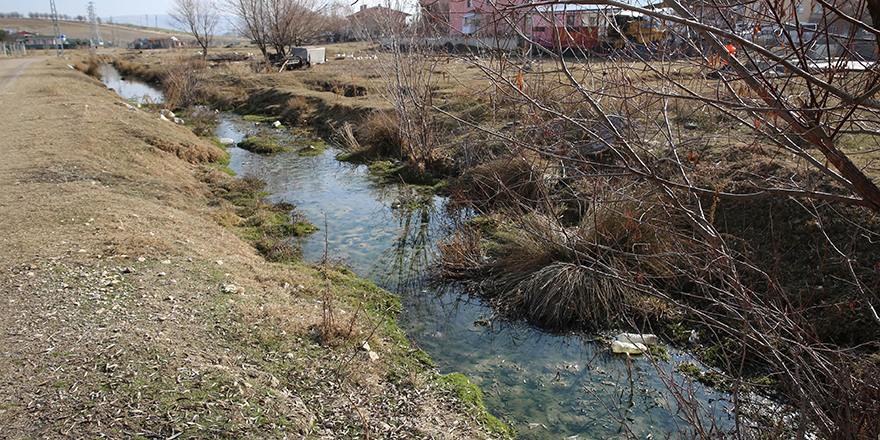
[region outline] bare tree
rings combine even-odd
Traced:
[[[197,44],[202,48],[202,58],[206,60],[208,52],[208,48],[212,42],[214,34],[220,19],[218,12],[218,5],[215,0],[174,0],[172,9],[169,14],[174,22],[180,29],[190,33],[195,39]]]
[[[325,17],[323,13],[326,6],[319,0],[225,0],[226,4],[233,15],[239,18],[238,26],[241,33],[254,41],[268,62],[272,57],[268,49],[273,49],[276,56],[282,56],[287,53],[290,47],[301,45],[305,42],[315,38],[325,30]]]

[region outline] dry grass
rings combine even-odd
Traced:
[[[187,162],[194,164],[201,164],[214,163],[226,159],[227,153],[219,148],[205,141],[191,142],[179,142],[147,135],[140,138],[148,144],[153,146],[163,151],[170,153]]]
[[[74,67],[78,70],[97,79],[102,79],[102,75],[100,71],[100,66],[104,63],[97,56],[91,55],[75,62]]]

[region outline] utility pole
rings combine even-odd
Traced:
[[[95,11],[94,2],[89,2],[87,8],[90,24],[90,41],[92,42],[93,46],[97,48],[98,45],[103,42],[100,31],[97,21],[97,16]]]
[[[56,57],[64,57],[64,50],[62,38],[60,31],[60,27],[58,22],[58,18],[55,0],[50,0],[50,4],[52,19],[53,21],[54,39],[56,50]]]

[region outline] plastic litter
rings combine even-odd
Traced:
[[[653,334],[621,333],[615,337],[616,342],[617,341],[632,343],[636,343],[650,346],[651,345],[656,345],[658,342],[658,337]]]

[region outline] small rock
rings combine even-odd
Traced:
[[[220,144],[225,145],[230,145],[234,144],[234,140],[231,138],[220,138],[219,140]]]
[[[690,123],[686,123],[685,122],[684,127],[686,130],[694,130],[698,129],[698,126],[696,124]]]
[[[296,358],[295,357],[294,353],[290,352],[285,356],[288,359],[292,360]]]
[[[161,263],[162,264],[168,265],[171,264],[171,260],[162,260]]]
[[[222,291],[225,293],[242,293],[244,289],[242,287],[232,284],[226,284],[222,286]]]
[[[282,125],[280,121],[276,121],[272,123],[273,127],[277,128]]]
[[[167,109],[162,109],[160,112],[161,115],[166,117],[169,118],[174,118],[176,115],[171,111]]]
[[[367,341],[364,341],[360,346],[359,348],[364,351],[370,352],[371,350],[371,349]]]
[[[159,272],[155,275],[158,277],[162,277],[166,276],[166,273],[164,272]]]
[[[172,118],[172,120],[175,124],[182,125],[186,124],[184,123],[186,122],[182,119],[178,117],[176,117]]]
[[[169,119],[165,116],[160,114],[158,118],[160,120],[165,121],[169,121]]]
[[[369,359],[374,362],[379,360],[379,354],[373,351],[369,351],[368,354]]]

